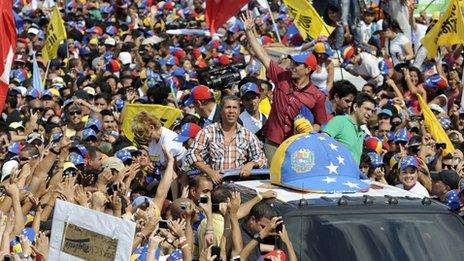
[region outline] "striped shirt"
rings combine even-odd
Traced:
[[[217,171],[233,169],[239,169],[247,163],[253,161],[261,167],[265,166],[267,164],[267,160],[262,149],[262,145],[258,138],[250,131],[237,123],[237,130],[235,135],[229,145],[225,145],[225,137],[220,123],[213,123],[201,130],[197,135],[194,143],[187,153],[186,158],[186,163],[191,165],[196,162],[203,162],[211,167],[212,169]]]

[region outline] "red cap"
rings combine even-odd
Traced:
[[[214,97],[210,90],[207,86],[203,85],[199,85],[195,87],[191,90],[190,97],[186,100],[185,105],[188,106],[193,105],[195,101],[206,100],[212,99]]]
[[[309,67],[310,67],[312,71],[315,71],[317,68],[317,60],[315,55],[311,54],[307,56],[304,63]]]
[[[219,64],[224,65],[228,65],[230,61],[229,57],[226,55],[220,55],[218,58],[218,60]]]

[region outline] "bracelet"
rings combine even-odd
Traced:
[[[261,195],[258,191],[257,196],[259,199],[259,201],[262,201],[263,199],[262,195]]]
[[[58,152],[55,150],[51,148],[49,151],[56,155],[59,155],[61,153],[59,152]]]

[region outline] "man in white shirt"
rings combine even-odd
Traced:
[[[399,179],[401,183],[397,186],[415,194],[416,194],[420,197],[430,197],[429,193],[425,187],[418,181],[418,163],[417,159],[413,156],[405,156],[400,162],[400,172]]]
[[[240,115],[239,117],[242,122],[244,127],[249,130],[254,134],[260,131],[267,119],[259,110],[260,94],[259,87],[255,83],[251,82],[246,82],[248,83],[243,84],[240,89],[241,93],[241,99],[245,109]]]

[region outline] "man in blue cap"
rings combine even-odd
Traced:
[[[257,84],[252,82],[248,82],[244,84],[240,87],[241,94],[241,98],[244,108],[243,112],[239,116],[243,124],[243,126],[255,134],[257,134],[261,130],[265,123],[268,118],[260,112],[259,109],[260,96],[260,92],[259,88]]]

